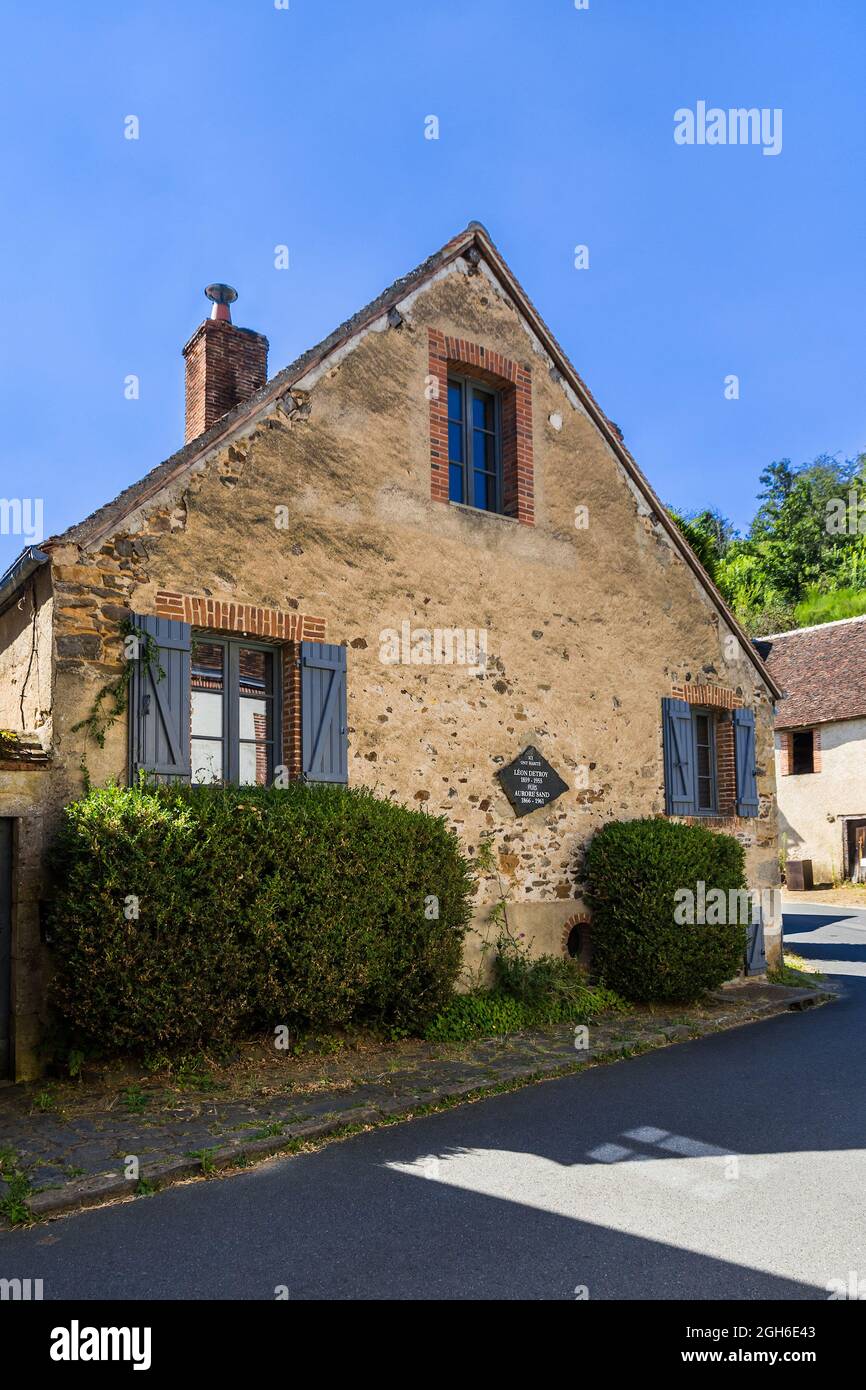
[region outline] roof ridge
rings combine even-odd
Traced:
[[[756,641],[766,641],[775,640],[808,632],[816,631],[851,623],[866,622],[866,613],[847,618],[834,620],[792,629],[773,634],[768,634],[752,639]]]

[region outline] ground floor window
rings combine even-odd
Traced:
[[[796,775],[815,773],[815,747],[814,730],[795,731],[791,736],[792,766],[792,772]]]
[[[666,814],[678,816],[755,816],[759,814],[755,741],[755,716],[753,710],[737,706],[731,710],[696,704],[674,696],[662,701],[665,804]]]
[[[192,642],[191,675],[191,779],[193,783],[230,783],[242,785],[267,785],[271,780],[277,759],[276,734],[278,727],[278,651],[272,647],[236,640],[194,634]]]
[[[716,765],[715,727],[715,718],[712,711],[697,708],[692,711],[692,720],[696,762],[696,808],[699,813],[712,814],[718,810]]]

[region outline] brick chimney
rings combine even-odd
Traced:
[[[238,296],[231,286],[215,284],[207,287],[205,294],[213,303],[212,315],[198,327],[183,349],[186,366],[186,394],[185,443],[198,437],[235,406],[253,395],[267,380],[268,339],[257,332],[237,327],[232,323],[230,305]]]

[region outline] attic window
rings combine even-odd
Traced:
[[[451,337],[432,327],[429,331],[429,369],[426,391],[430,406],[431,499],[437,502],[460,504],[513,519],[527,525],[535,524],[534,499],[532,378],[530,366],[507,358],[489,346]]]
[[[453,376],[448,378],[448,424],[449,500],[487,511],[501,512],[501,404],[497,394],[469,379]]]

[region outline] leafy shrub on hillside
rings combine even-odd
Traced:
[[[633,1001],[693,1000],[733,976],[744,961],[746,925],[681,924],[675,920],[676,891],[686,889],[698,895],[698,884],[704,883],[706,893],[720,888],[728,899],[729,892],[745,889],[743,848],[735,838],[700,827],[657,818],[607,824],[591,841],[585,859],[586,899],[592,909],[592,970],[606,985]]]
[[[398,1036],[420,1031],[447,1003],[461,966],[463,937],[471,915],[472,875],[455,837],[442,819],[377,799],[367,791],[299,784],[286,788],[97,788],[66,809],[57,849],[58,880],[51,918],[57,972],[54,997],[74,1041],[103,1052],[221,1044],[252,1030],[286,1024],[291,1032],[365,1024]]]

